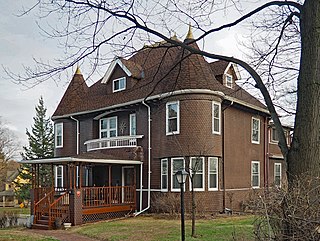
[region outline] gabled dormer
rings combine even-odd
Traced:
[[[235,81],[240,79],[240,74],[236,64],[229,62],[220,60],[215,62],[210,63],[210,66],[217,80],[222,84],[227,87],[232,89],[235,85]]]
[[[101,82],[102,84],[106,84],[110,86],[108,89],[109,91],[110,89],[110,93],[114,93],[126,90],[133,86],[136,82],[136,81],[140,79],[144,76],[142,68],[136,64],[129,60],[127,60],[120,58],[115,58],[111,63],[108,68],[106,73],[103,78]]]

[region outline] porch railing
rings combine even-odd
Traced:
[[[70,217],[69,210],[69,192],[66,192],[64,193],[52,203],[50,204],[49,211],[49,215],[48,213],[49,219],[49,226],[52,226],[56,219],[60,219],[60,223],[68,222],[70,221],[69,218]]]
[[[88,153],[90,151],[102,149],[116,148],[123,147],[136,147],[137,145],[137,139],[139,139],[143,137],[143,135],[137,135],[135,136],[122,136],[107,138],[95,139],[87,141],[83,144],[87,145],[87,149]]]
[[[39,201],[35,202],[34,207],[34,223],[37,223],[38,220],[40,220],[41,216],[49,215],[49,211],[50,205],[53,201],[54,199],[54,191],[52,188],[52,190],[44,195]]]
[[[34,202],[36,203],[41,199],[53,191],[53,187],[37,187],[39,188],[34,188]]]
[[[112,187],[92,187],[82,188],[83,197],[83,208],[87,208],[101,206],[112,206],[126,204],[134,204],[136,199],[136,193],[135,186],[114,186]]]

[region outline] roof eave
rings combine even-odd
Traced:
[[[126,73],[126,75],[130,77],[133,74],[130,71],[121,60],[120,58],[116,58],[116,59],[112,61],[107,70],[107,71],[102,80],[101,83],[105,83],[104,84],[108,82],[113,72],[113,71],[117,65],[118,64],[122,70]]]

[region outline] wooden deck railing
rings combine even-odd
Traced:
[[[50,204],[49,211],[49,215],[48,213],[49,219],[49,226],[51,227],[54,223],[56,219],[60,219],[61,224],[67,221],[69,222],[69,192],[66,192],[64,193],[52,203]]]
[[[41,216],[46,215],[50,214],[49,213],[50,204],[53,202],[54,198],[54,190],[52,189],[51,191],[45,194],[44,195],[39,201],[35,202],[34,207],[34,223],[38,222],[36,221],[39,220],[40,220]]]
[[[53,187],[37,187],[39,188],[34,188],[34,200],[35,204],[37,202],[44,197],[49,193],[53,191]]]
[[[114,186],[112,187],[87,187],[82,189],[83,197],[82,195],[83,203],[83,208],[100,207],[105,207],[117,205],[130,204],[134,204],[136,199],[136,191],[134,186]]]

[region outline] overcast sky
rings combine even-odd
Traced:
[[[22,65],[33,66],[32,58],[51,59],[63,52],[57,47],[58,43],[41,35],[36,23],[37,18],[32,14],[20,17],[15,16],[21,12],[22,3],[26,4],[26,2],[21,0],[10,1],[0,0],[1,4],[0,12],[1,16],[0,21],[0,47],[1,65],[15,72],[22,73]],[[48,116],[52,115],[60,100],[65,90],[70,79],[67,79],[57,84],[53,80],[49,80],[34,87],[29,89],[10,80],[1,66],[0,73],[0,115],[7,124],[10,129],[15,133],[22,146],[27,144],[27,139],[25,133],[26,127],[30,130],[33,123],[33,117],[35,114],[35,107],[38,103],[40,96],[43,96],[47,111]],[[210,46],[208,50],[230,55],[237,56],[236,52],[240,54],[237,44],[237,40],[242,37],[236,29],[230,29],[223,33],[219,33],[215,35],[214,43],[209,43]],[[85,79],[87,74],[82,70]],[[104,73],[107,69],[99,71]],[[185,30],[187,32],[187,25]]]

